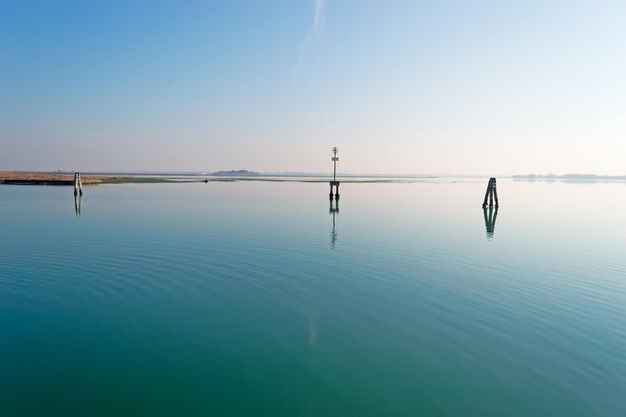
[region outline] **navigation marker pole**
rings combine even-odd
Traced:
[[[329,199],[332,200],[333,198],[333,185],[335,188],[335,199],[339,201],[339,188],[340,182],[336,180],[336,164],[339,159],[337,155],[338,151],[337,147],[333,147],[332,151],[333,155],[331,159],[333,162],[333,179],[330,183],[330,188]]]

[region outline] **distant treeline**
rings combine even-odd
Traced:
[[[232,170],[228,171],[218,171],[211,174],[213,176],[253,176],[260,175],[256,172],[247,170]]]

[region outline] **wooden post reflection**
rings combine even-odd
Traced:
[[[493,238],[495,230],[495,226],[498,212],[498,207],[496,204],[495,211],[493,206],[488,207],[483,207],[484,218],[486,230],[486,234],[489,239]]]
[[[78,194],[76,193],[74,194],[75,212],[76,216],[80,216],[81,214],[82,198],[82,194]]]
[[[332,214],[332,218],[331,241],[331,249],[334,249],[337,240],[336,223],[335,216],[340,213],[339,212],[339,201],[338,199],[334,200],[334,202],[331,198],[330,201],[329,213]]]

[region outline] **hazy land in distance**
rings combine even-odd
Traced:
[[[98,173],[86,172],[81,173],[81,180],[84,185],[138,183],[170,183],[257,181],[274,182],[326,182],[330,178],[330,173],[262,173],[246,170],[229,170],[231,171],[201,172],[136,172],[132,173],[116,172],[110,173],[102,172]],[[0,172],[0,184],[15,185],[73,185],[74,181],[73,172],[62,171],[58,170],[53,172],[28,172],[14,171]],[[429,175],[407,174],[338,174],[342,182],[376,183],[395,182],[419,182],[428,180],[460,178],[471,179],[487,178],[487,175],[455,175],[449,174]],[[552,181],[585,182],[626,181],[626,175],[566,174],[561,175],[549,174],[543,175],[529,174],[525,175],[499,176],[498,178],[509,179],[516,181]]]

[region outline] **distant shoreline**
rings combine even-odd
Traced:
[[[278,174],[255,174],[248,176],[238,172],[233,175],[228,175],[224,172],[209,174],[170,174],[127,174],[123,175],[117,174],[103,174],[81,173],[81,180],[83,185],[117,184],[196,183],[223,182],[290,182],[313,183],[327,183],[331,177],[323,174],[294,175]],[[63,173],[29,172],[0,172],[0,185],[39,185],[62,186],[74,186],[73,174]],[[347,175],[340,178],[342,183],[404,183],[432,181],[438,178],[433,176],[413,177],[381,177]]]
[[[221,171],[214,173],[95,173],[86,172],[81,173],[82,185],[119,184],[195,183],[224,182],[283,182],[324,183],[330,180],[330,174],[305,173],[283,174],[275,173],[271,174],[251,172],[245,172],[241,171]],[[337,178],[343,183],[407,183],[430,182],[452,182],[472,180],[483,180],[489,176],[461,176],[443,175],[439,176],[423,175],[357,174],[344,174]],[[27,172],[9,171],[0,173],[0,185],[31,185],[74,186],[73,173],[47,172]],[[626,182],[626,176],[607,176],[587,174],[545,175],[531,175],[498,176],[498,178],[516,181],[535,182],[552,182],[556,181],[588,183],[599,182]]]
[[[550,174],[546,175],[540,175],[531,174],[527,175],[514,175],[510,178],[514,180],[535,181],[557,181],[580,182],[593,182],[622,181],[626,181],[626,176],[618,175],[614,176],[608,175],[582,174],[574,174],[554,175]]]

